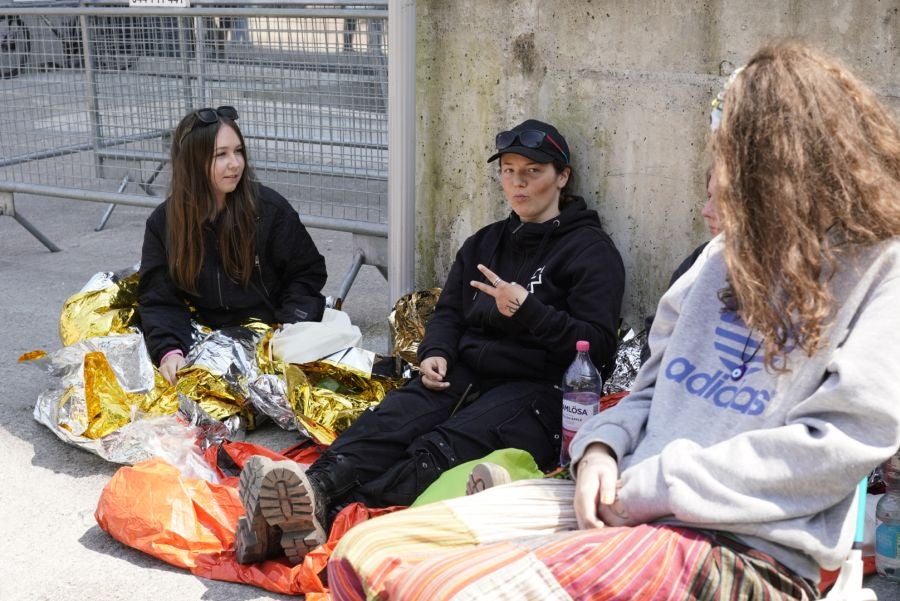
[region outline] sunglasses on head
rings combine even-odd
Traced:
[[[569,161],[567,154],[557,142],[548,133],[538,130],[524,130],[522,131],[505,131],[497,134],[495,141],[497,151],[502,151],[514,145],[515,142],[518,138],[520,145],[529,148],[539,149],[545,139],[555,148],[561,153],[567,164]]]
[[[187,135],[199,127],[205,127],[219,121],[221,116],[235,122],[238,118],[238,114],[236,109],[232,106],[225,105],[214,108],[201,108],[193,112],[197,119],[194,125],[182,135],[179,144],[182,143]]]

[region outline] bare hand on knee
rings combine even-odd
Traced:
[[[444,380],[447,373],[447,362],[446,358],[439,356],[432,356],[424,359],[420,364],[420,372],[423,385],[428,389],[437,391],[446,389],[450,384]]]
[[[583,529],[611,526],[631,525],[628,516],[617,499],[618,475],[617,462],[611,449],[603,443],[592,443],[577,464],[576,489],[574,503],[578,525]]]

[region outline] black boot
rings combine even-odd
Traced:
[[[336,509],[346,507],[345,497],[353,490],[359,486],[356,470],[345,455],[325,453],[307,470],[306,475],[316,489],[324,511],[322,518],[327,531],[330,531],[331,524],[337,513]]]

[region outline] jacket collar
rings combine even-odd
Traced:
[[[514,212],[510,212],[507,222],[507,228],[511,235],[513,241],[518,244],[528,246],[534,244],[546,243],[546,238],[563,234],[573,229],[589,223],[599,227],[599,219],[595,211],[588,209],[583,198],[577,197],[565,205],[559,215],[543,223],[523,222]]]

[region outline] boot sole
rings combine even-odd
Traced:
[[[500,465],[488,462],[476,464],[470,473],[466,486],[466,495],[472,495],[492,487],[510,483],[512,480],[508,470]]]
[[[260,514],[255,516],[247,515],[239,518],[235,536],[235,556],[238,563],[245,564],[255,563],[271,557],[267,522]]]
[[[268,525],[279,528],[282,532],[280,543],[289,562],[293,564],[301,563],[307,553],[327,540],[326,532],[316,516],[317,508],[313,490],[305,474],[297,463],[290,461],[276,461],[260,456],[254,456],[245,465],[241,473],[239,483],[239,496],[248,516],[260,515]]]

